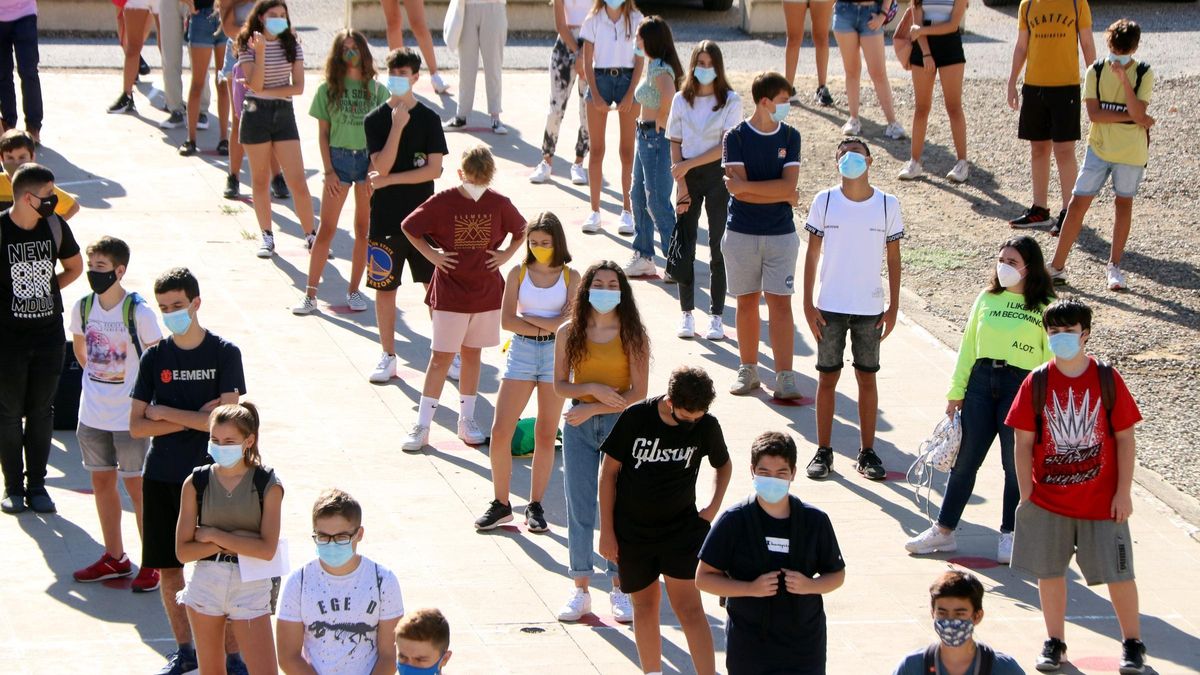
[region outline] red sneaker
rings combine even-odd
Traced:
[[[160,583],[160,575],[157,569],[141,567],[136,577],[131,583],[131,590],[135,593],[148,593],[158,590]]]
[[[119,561],[106,553],[98,561],[87,567],[73,573],[73,577],[78,582],[96,582],[128,576],[132,574],[132,566],[127,555],[123,555]]]

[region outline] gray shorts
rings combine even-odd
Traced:
[[[794,295],[794,278],[799,248],[799,236],[796,232],[780,235],[750,235],[727,230],[721,240],[722,251],[724,256],[728,290],[731,295],[738,296],[763,292],[775,295]]]
[[[848,332],[851,340],[852,364],[857,371],[872,373],[879,371],[880,344],[882,337],[882,328],[876,328],[883,315],[855,315],[819,310],[826,323],[821,332],[821,339],[818,340],[816,369],[821,372],[837,372],[843,368],[846,337]]]
[[[128,431],[105,431],[89,427],[80,422],[77,427],[77,439],[81,452],[84,467],[89,471],[107,471],[116,469],[120,477],[125,478],[141,476],[150,440],[133,438]]]
[[[1065,575],[1073,555],[1088,586],[1134,580],[1132,541],[1128,521],[1119,524],[1113,520],[1091,520],[1072,518],[1050,512],[1029,500],[1018,506],[1016,513],[1013,551],[1011,567],[1028,571],[1039,579],[1057,578]]]

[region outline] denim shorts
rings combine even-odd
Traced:
[[[840,1],[835,3],[833,29],[834,33],[856,33],[862,36],[883,35],[883,27],[873,30],[869,29],[868,24],[874,15],[881,13],[877,3],[861,4]]]
[[[595,68],[594,75],[598,94],[605,103],[611,106],[623,100],[632,84],[632,68]],[[586,96],[587,101],[593,101],[593,92],[589,86]]]
[[[236,51],[233,40],[227,38],[223,62],[219,74],[221,81],[228,81],[232,79],[233,75],[234,66],[237,61]]]
[[[367,150],[353,150],[335,147],[330,147],[330,159],[334,171],[340,182],[348,184],[366,182],[369,166],[369,156]]]
[[[552,382],[554,377],[555,340],[538,340],[521,335],[514,334],[508,348],[503,379],[537,382]]]
[[[208,616],[227,616],[230,620],[243,621],[270,615],[273,583],[270,578],[247,582],[241,581],[239,566],[235,563],[201,560],[196,562],[190,579],[184,589],[177,594],[177,601],[199,613]]]
[[[1113,191],[1118,197],[1133,198],[1136,194],[1144,173],[1145,167],[1127,164],[1109,162],[1099,157],[1092,149],[1088,147],[1073,190],[1074,195],[1092,197],[1098,194],[1111,174]]]
[[[239,131],[239,141],[244,145],[252,145],[270,142],[299,141],[299,136],[292,101],[283,99],[261,99],[247,95],[244,100]]]
[[[204,48],[213,48],[228,39],[221,30],[219,15],[211,8],[207,10],[200,10],[197,14],[190,15],[187,32],[187,42],[191,47]]]
[[[821,330],[821,338],[818,342],[816,369],[820,372],[835,372],[843,369],[846,334],[850,333],[853,367],[859,371],[873,373],[880,369],[879,360],[882,329],[876,327],[883,315],[855,315],[819,310],[826,323]]]

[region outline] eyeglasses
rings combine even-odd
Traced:
[[[341,545],[345,545],[350,543],[357,532],[357,528],[355,531],[332,534],[327,534],[319,532],[314,532],[311,537],[316,544],[326,544],[335,543]]]

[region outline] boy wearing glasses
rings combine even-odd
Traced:
[[[394,672],[396,660],[395,643],[391,638],[404,611],[400,587],[392,572],[355,552],[364,534],[361,505],[352,497],[339,489],[328,489],[318,497],[313,507],[313,535],[318,557],[291,574],[285,583],[279,608],[277,626],[279,665],[283,673],[339,673],[347,675],[365,675]]]

